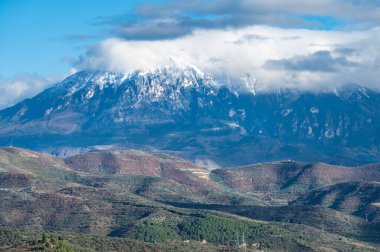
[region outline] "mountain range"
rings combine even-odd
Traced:
[[[248,75],[239,79],[211,75],[203,72],[195,67],[168,66],[149,71],[135,71],[127,73],[121,73],[102,71],[85,71],[79,72],[52,86],[36,96],[0,111],[0,144],[7,147],[12,141],[14,145],[64,156],[105,149],[137,149],[154,152],[163,151],[186,159],[200,165],[213,168],[235,166],[277,160],[317,161],[340,165],[356,166],[380,161],[380,93],[363,87],[352,85],[325,91],[308,91],[289,89],[261,89],[258,80]]]

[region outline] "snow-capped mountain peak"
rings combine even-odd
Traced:
[[[301,159],[305,153],[326,160],[337,155],[347,156],[347,152],[356,157],[358,162],[362,162],[362,157],[371,157],[371,161],[376,161],[380,151],[380,139],[372,136],[378,136],[380,125],[380,94],[361,87],[338,89],[334,92],[309,92],[289,89],[263,90],[259,79],[253,75],[247,75],[242,78],[234,78],[223,76],[214,76],[191,66],[181,67],[171,65],[149,70],[137,70],[125,73],[104,71],[83,71],[70,76],[60,83],[46,90],[35,97],[24,101],[10,108],[0,111],[0,132],[7,137],[15,136],[29,140],[31,136],[56,137],[63,142],[71,141],[80,144],[104,144],[105,138],[111,144],[115,141],[150,144],[163,149],[191,151],[195,153],[206,153],[224,161],[231,148],[238,157],[239,151],[250,151],[249,162],[286,157]],[[316,153],[321,149],[325,150],[324,155]],[[364,147],[362,139],[368,140]],[[365,137],[366,133],[373,137]]]

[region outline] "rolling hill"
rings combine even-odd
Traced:
[[[283,161],[281,162],[265,163],[242,167],[226,169],[221,169],[213,170],[211,173],[228,186],[237,190],[244,191],[272,191],[274,190],[303,191],[349,181],[373,181],[380,182],[380,165],[376,164],[354,167],[335,166],[322,163],[310,163],[290,161]]]
[[[9,147],[0,149],[0,225],[5,237],[14,237],[1,240],[0,247],[29,250],[37,246],[45,246],[38,237],[45,233],[51,243],[58,247],[61,241],[80,250],[87,246],[96,250],[124,250],[135,246],[148,249],[180,248],[184,251],[233,249],[237,244],[242,245],[242,234],[250,249],[265,248],[275,251],[319,251],[329,249],[337,250],[376,251],[380,245],[378,234],[379,220],[372,215],[367,220],[356,212],[362,208],[346,210],[353,200],[359,199],[360,204],[376,205],[376,182],[340,182],[353,180],[378,179],[378,165],[371,165],[367,172],[362,171],[363,167],[354,168],[329,166],[319,163],[300,163],[296,162],[272,163],[244,167],[210,171],[182,159],[160,153],[155,154],[132,150],[107,151],[82,154],[62,159],[19,148]],[[335,197],[336,201],[346,208],[317,203],[314,199],[319,192],[329,191],[333,195],[334,190],[349,192],[346,197]],[[238,177],[262,182],[255,187],[232,183]],[[268,183],[266,169],[277,175],[274,180]],[[329,180],[324,171],[333,170],[337,177]],[[267,199],[267,195],[284,199],[275,203]],[[356,186],[355,191],[343,189],[345,183]],[[294,190],[284,186],[290,182],[302,190]],[[299,186],[304,185],[314,180],[313,186]],[[195,245],[205,239],[207,244]],[[89,245],[95,236],[98,241]],[[309,171],[304,172],[305,165]]]
[[[380,182],[363,182],[354,181],[343,183],[335,184],[328,187],[313,190],[306,193],[291,204],[298,205],[321,205],[329,207],[336,210],[362,217],[368,221],[380,221]],[[371,179],[367,180],[371,181]]]

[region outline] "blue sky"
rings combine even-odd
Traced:
[[[294,0],[289,1],[277,0],[207,0],[179,1],[88,0],[0,0],[0,87],[5,95],[0,96],[0,109],[27,97],[33,96],[47,86],[76,71],[101,68],[110,70],[125,71],[168,63],[169,58],[178,62],[188,62],[208,71],[238,75],[248,72],[253,73],[264,79],[268,86],[275,86],[281,83],[291,86],[321,85],[328,82],[341,83],[353,82],[377,88],[374,78],[380,65],[380,54],[376,48],[380,38],[380,0],[330,0],[316,1]],[[349,81],[346,73],[351,73]]]
[[[130,13],[138,1],[130,1],[115,0],[111,1],[97,0],[83,0],[79,1],[67,0],[0,0],[0,55],[2,59],[0,62],[0,75],[9,76],[19,73],[31,72],[44,75],[53,74],[66,71],[69,66],[66,60],[81,53],[86,45],[92,43],[108,35],[104,25],[95,24],[99,18],[103,17],[120,15],[126,13]],[[78,35],[78,39],[75,39],[75,35]]]

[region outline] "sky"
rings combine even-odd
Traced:
[[[80,70],[102,69],[116,71],[132,71],[138,69],[149,69],[168,64],[193,65],[209,73],[226,75],[238,78],[248,74],[257,76],[263,88],[285,87],[316,90],[350,84],[357,84],[379,90],[378,75],[380,68],[380,1],[376,0],[265,0],[199,0],[187,1],[81,0],[0,0],[0,108],[4,108],[24,99],[35,95],[45,88]]]

